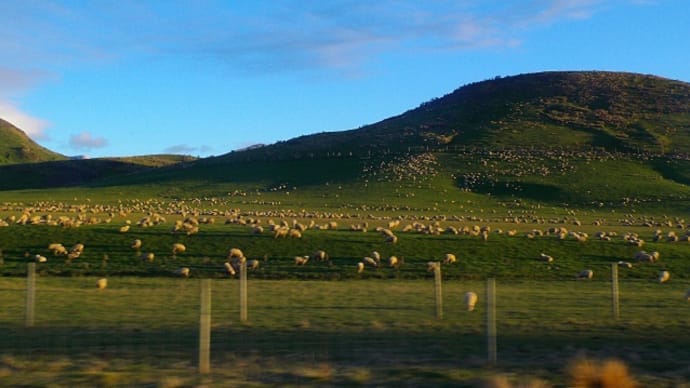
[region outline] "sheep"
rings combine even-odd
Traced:
[[[477,302],[478,297],[476,293],[471,291],[464,293],[464,303],[467,309],[467,311],[473,311]]]
[[[362,261],[366,264],[369,265],[373,267],[377,267],[378,266],[378,262],[374,259],[370,257],[364,257]]]
[[[230,276],[234,276],[236,273],[235,269],[233,267],[230,262],[226,262],[225,261],[224,266],[226,270]]]
[[[81,254],[82,253],[83,253],[84,248],[84,244],[78,243],[72,247],[71,252],[73,253],[77,252]]]
[[[302,238],[302,233],[297,229],[289,229],[288,236],[292,238]]]
[[[384,242],[394,244],[396,244],[398,240],[398,237],[394,235],[390,236],[386,236],[384,240]]]
[[[379,252],[375,251],[374,250],[371,254],[371,257],[378,262],[379,264],[381,260],[381,256]]]
[[[618,261],[617,265],[621,267],[632,268],[632,263],[624,261]]]
[[[307,264],[309,260],[309,256],[295,256],[294,261],[295,261],[295,265],[299,266],[303,266]]]
[[[258,225],[257,225],[253,227],[252,232],[254,234],[262,234],[264,231],[263,227]]]
[[[311,255],[311,259],[319,261],[324,261],[328,260],[328,255],[325,251],[321,250],[317,250]]]
[[[190,268],[186,267],[181,267],[174,271],[175,276],[176,275],[181,276],[186,278],[190,276],[190,272],[191,272]]]
[[[142,241],[140,239],[136,239],[132,242],[131,247],[133,249],[138,250],[140,249],[142,245]]]
[[[173,256],[177,254],[178,253],[182,253],[186,251],[186,246],[180,243],[174,243],[172,246],[172,252]]]
[[[149,253],[142,254],[141,257],[142,261],[144,261],[153,262],[155,258],[155,254],[153,252],[149,252]]]
[[[586,280],[591,280],[593,277],[593,271],[589,269],[587,269],[582,271],[577,275],[578,280],[579,279]]]
[[[399,263],[399,261],[397,257],[395,256],[390,256],[388,260],[389,266],[392,267],[397,267]]]
[[[96,285],[99,290],[102,290],[106,288],[108,283],[107,278],[101,278],[97,280]]]
[[[125,233],[129,231],[130,227],[130,225],[125,225],[121,227],[120,226],[119,232],[121,233]]]
[[[660,271],[659,274],[658,279],[659,283],[663,283],[669,280],[670,279],[670,275],[669,271],[663,270],[664,271]]]
[[[640,251],[636,253],[634,257],[637,261],[642,262],[654,262],[658,260],[660,256],[659,252],[655,251],[649,253],[644,251]]]
[[[451,264],[455,263],[456,261],[457,260],[455,255],[451,253],[447,253],[444,258],[443,263],[448,265]]]
[[[251,260],[247,260],[246,264],[248,269],[254,270],[258,269],[260,263],[259,260],[253,259]]]
[[[552,256],[542,253],[541,253],[539,257],[540,260],[545,262],[547,263],[551,263],[555,260],[554,259]]]
[[[244,256],[243,252],[240,249],[236,248],[232,248],[229,250],[228,257],[231,258],[243,258]]]
[[[46,257],[39,254],[36,254],[34,258],[36,262],[41,263],[47,262],[47,258]]]
[[[67,249],[61,244],[59,243],[53,243],[48,246],[48,249],[52,251],[54,256],[61,255],[67,255],[68,253]]]
[[[361,274],[364,270],[364,268],[365,266],[363,262],[358,262],[357,265],[357,273]]]
[[[435,270],[440,268],[440,264],[439,262],[435,262],[429,261],[431,262],[427,262],[427,271],[432,272],[436,271]]]

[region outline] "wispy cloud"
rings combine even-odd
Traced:
[[[106,139],[102,137],[97,137],[93,135],[89,132],[82,132],[78,134],[71,135],[68,142],[70,147],[77,150],[88,150],[96,148],[101,148],[106,147],[108,143]]]
[[[187,144],[179,144],[168,147],[163,150],[164,153],[176,154],[191,155],[205,155],[211,152],[213,149],[212,147],[204,145],[196,147],[197,146],[191,146]]]
[[[0,118],[9,122],[27,134],[31,138],[34,140],[46,140],[49,138],[46,132],[49,123],[43,119],[37,118],[23,112],[10,102],[0,99]]]

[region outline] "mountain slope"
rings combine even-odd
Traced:
[[[7,164],[60,160],[66,159],[66,157],[42,147],[29,138],[25,133],[5,120],[0,119],[0,165]]]

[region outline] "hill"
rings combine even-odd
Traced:
[[[426,209],[439,208],[439,200],[460,208],[461,200],[510,202],[523,200],[546,204],[571,206],[652,207],[661,212],[678,212],[690,209],[690,126],[690,84],[648,75],[608,72],[545,72],[493,79],[467,85],[397,116],[354,130],[308,135],[266,146],[239,151],[187,163],[141,169],[103,162],[84,162],[92,164],[72,166],[89,177],[70,184],[68,179],[57,179],[61,186],[87,183],[93,186],[126,186],[134,188],[145,183],[148,195],[158,195],[149,190],[156,185],[161,196],[225,195],[230,192],[299,193],[294,199],[295,206],[364,206],[377,202],[381,207]],[[41,164],[20,172],[24,183],[0,184],[4,189],[36,186],[28,170],[35,168],[44,169],[52,164]],[[332,194],[334,183],[341,191],[329,201],[322,200]],[[3,170],[1,176],[15,176],[8,171]]]
[[[42,147],[29,138],[25,133],[7,121],[0,119],[0,165],[6,164],[38,162],[45,161],[62,160],[66,159],[66,157]]]

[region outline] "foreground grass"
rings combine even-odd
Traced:
[[[1,330],[0,376],[6,385],[186,386],[204,383],[211,386],[398,385],[471,386],[494,374],[539,378],[560,386],[565,380],[564,365],[579,355],[600,359],[615,357],[627,362],[636,378],[649,386],[680,386],[689,382],[690,343],[686,333],[690,320],[690,309],[682,297],[684,286],[679,284],[658,285],[630,280],[621,283],[621,319],[612,319],[607,283],[568,281],[499,281],[497,287],[498,366],[486,365],[484,281],[444,281],[444,319],[436,320],[432,280],[271,281],[255,280],[249,283],[249,321],[239,322],[238,282],[230,279],[212,281],[212,374],[203,377],[196,374],[199,301],[199,281],[190,279],[112,277],[106,290],[95,289],[95,278],[38,278],[35,327],[23,328],[24,279],[0,277]],[[471,290],[479,294],[480,304],[471,314],[462,307],[462,293]]]

